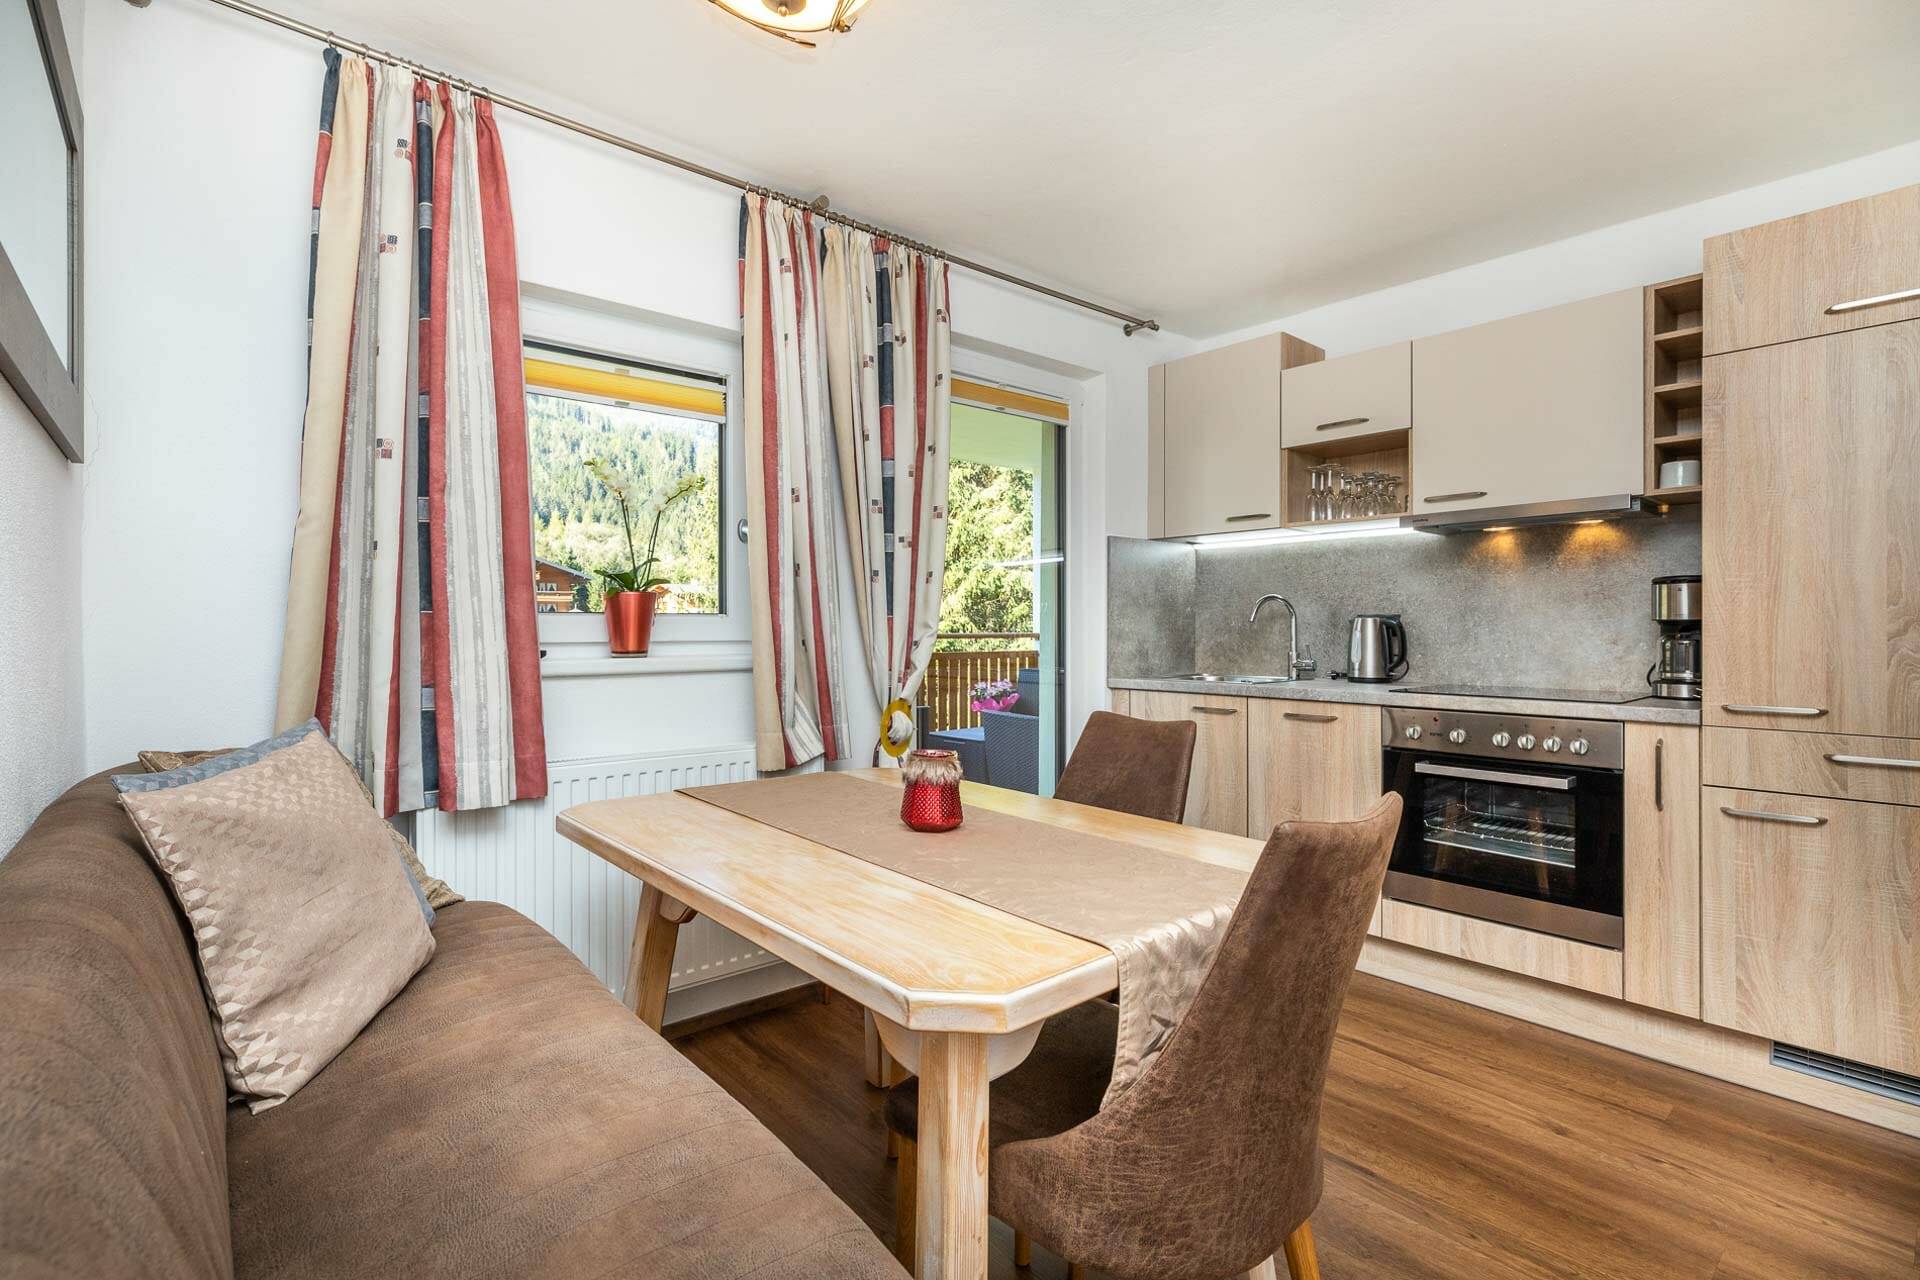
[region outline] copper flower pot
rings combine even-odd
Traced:
[[[656,611],[657,595],[650,591],[625,591],[607,595],[605,599],[605,615],[611,654],[624,656],[643,656],[647,654]]]

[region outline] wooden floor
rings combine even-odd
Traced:
[[[1321,1126],[1327,1190],[1313,1221],[1326,1280],[1504,1280],[1544,1277],[1638,1280],[1776,1280],[1920,1277],[1920,1142],[1361,974],[1349,998],[1332,1066]],[[861,1011],[838,997],[789,1007],[695,1033],[678,1042],[688,1055],[749,1107],[890,1244],[892,1167],[885,1161],[881,1095],[863,1083]],[[1057,1280],[1065,1266],[1038,1248],[1030,1273],[1012,1268],[1008,1232],[994,1224],[993,1277]]]

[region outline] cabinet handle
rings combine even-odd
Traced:
[[[1230,516],[1225,518],[1228,523],[1256,520],[1262,520],[1271,518],[1271,513],[1250,513]]]
[[[1846,766],[1881,767],[1886,768],[1920,770],[1920,760],[1826,753],[1823,758],[1831,763]]]
[[[1324,431],[1365,424],[1370,422],[1370,417],[1356,417],[1347,419],[1319,424],[1314,429],[1318,431]]]
[[[1825,309],[1825,314],[1836,315],[1899,302],[1920,299],[1920,288],[1913,288],[1880,295],[1876,295],[1833,304]]]
[[[1812,816],[1774,813],[1769,811],[1750,810],[1721,806],[1720,810],[1723,814],[1731,817],[1786,824],[1817,827],[1825,825],[1829,819],[1823,816]]]
[[[1664,811],[1663,770],[1664,738],[1657,738],[1654,747],[1654,800],[1656,811]]]
[[[1288,711],[1283,713],[1283,719],[1295,721],[1314,723],[1329,723],[1337,720],[1339,716],[1326,714],[1311,714]]]
[[[1199,714],[1221,716],[1230,716],[1238,714],[1237,710],[1194,705],[1190,707],[1190,711]]]
[[[1466,491],[1456,493],[1428,496],[1422,500],[1428,503],[1437,503],[1468,499],[1486,498],[1488,491]]]
[[[1806,717],[1811,718],[1826,715],[1826,709],[1815,707],[1781,706],[1745,704],[1723,704],[1723,711],[1733,714]]]

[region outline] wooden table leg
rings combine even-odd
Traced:
[[[629,956],[625,996],[626,1003],[647,1026],[656,1031],[661,1029],[679,927],[693,917],[694,912],[653,885],[643,885]]]
[[[988,1037],[974,1034],[931,1032],[921,1034],[917,1167],[917,1280],[984,1280],[987,1274],[988,1064]]]

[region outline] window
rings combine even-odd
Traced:
[[[658,606],[662,614],[717,614],[723,612],[723,441],[727,410],[725,380],[531,340],[525,346],[529,474],[536,562],[536,608],[539,613],[601,612],[605,597],[600,570],[624,568],[647,553],[658,499],[686,476],[701,477],[705,487],[669,507],[660,519],[654,575],[669,582]],[[626,486],[626,520],[618,497],[588,470],[589,460],[604,464]]]

